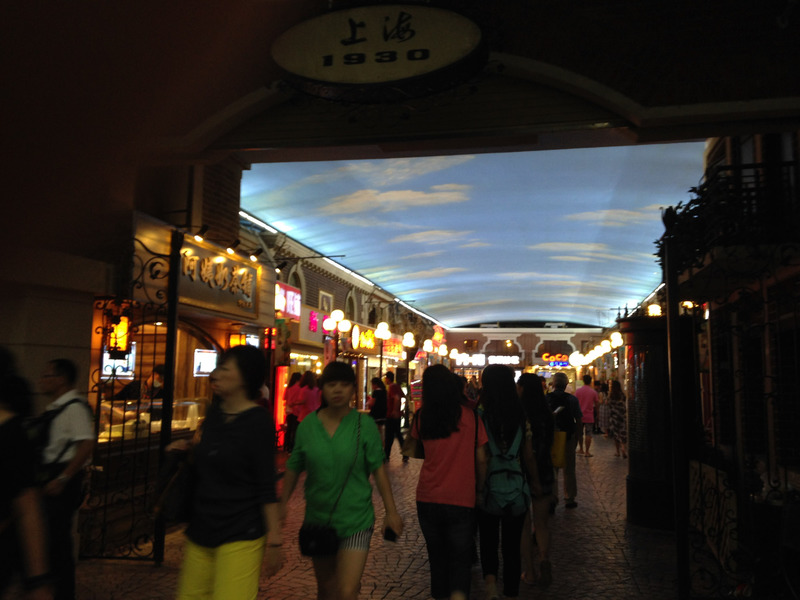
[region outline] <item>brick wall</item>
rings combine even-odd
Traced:
[[[203,204],[202,213],[202,222],[210,227],[207,236],[210,241],[225,245],[238,238],[239,226],[240,190],[243,167],[237,160],[230,158],[213,165],[208,165],[203,168],[202,189]]]
[[[302,291],[305,304],[312,307],[319,308],[319,292],[322,291],[333,295],[333,308],[337,309],[345,310],[345,301],[348,295],[353,288],[350,284],[338,278],[324,272],[308,264],[302,264],[302,269],[305,282],[305,287]],[[359,311],[360,307],[357,298],[356,305],[356,310]]]

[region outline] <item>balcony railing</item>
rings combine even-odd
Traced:
[[[718,167],[706,173],[705,182],[690,191],[695,195],[686,205],[681,204],[665,219],[668,233],[675,241],[677,267],[679,272],[702,262],[708,251],[715,247],[778,244],[797,241],[800,224],[800,202],[797,183],[798,167],[794,161],[774,164],[754,164]],[[663,239],[656,242],[661,254]]]

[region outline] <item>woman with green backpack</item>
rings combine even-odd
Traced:
[[[480,555],[487,599],[492,600],[499,598],[497,586],[499,566],[498,547],[502,547],[503,563],[503,593],[506,598],[517,598],[519,593],[521,569],[520,545],[523,525],[531,500],[522,457],[525,443],[525,429],[526,417],[518,396],[513,370],[503,365],[489,365],[482,371],[480,401],[483,421],[488,435],[489,456],[486,480],[483,491],[478,500],[478,520],[480,539]]]

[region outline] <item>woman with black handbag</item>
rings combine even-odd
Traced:
[[[355,373],[349,363],[331,362],[324,368],[320,381],[323,397],[322,408],[304,418],[298,429],[293,453],[287,462],[281,504],[282,517],[286,515],[286,506],[301,473],[306,470],[305,490],[306,510],[304,524],[301,530],[301,552],[312,557],[317,584],[319,600],[356,600],[373,532],[374,512],[372,501],[372,487],[369,477],[373,476],[385,508],[384,535],[402,534],[403,523],[396,509],[390,484],[384,467],[381,437],[375,422],[352,408],[356,387]]]
[[[211,376],[211,386],[216,398],[205,417],[201,439],[193,448],[195,484],[191,515],[186,532],[187,538],[178,588],[178,600],[208,599],[219,600],[256,600],[263,565],[266,576],[274,575],[282,566],[282,537],[275,483],[273,436],[267,434],[275,429],[269,412],[257,404],[267,372],[267,364],[262,352],[255,347],[243,345],[234,347],[224,353]]]

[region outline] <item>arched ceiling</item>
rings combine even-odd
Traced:
[[[800,14],[792,0],[745,2],[685,0],[658,5],[631,0],[564,2],[560,0],[443,0],[433,4],[462,11],[484,27],[491,55],[488,67],[457,89],[383,108],[336,104],[291,93],[280,83],[283,75],[268,53],[273,40],[295,23],[348,3],[332,0],[229,0],[223,3],[77,0],[59,4],[15,1],[4,5],[0,22],[3,82],[3,142],[7,171],[5,188],[10,219],[18,225],[8,236],[23,238],[35,228],[43,232],[43,243],[86,251],[81,242],[108,234],[108,219],[133,207],[138,169],[143,165],[213,161],[234,152],[247,163],[427,156],[462,156],[518,150],[585,149],[678,141],[754,132],[797,130],[800,112]]]

